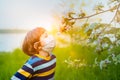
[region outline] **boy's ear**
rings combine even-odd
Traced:
[[[35,42],[34,45],[34,49],[39,50],[41,49],[40,42]]]

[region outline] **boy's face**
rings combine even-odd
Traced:
[[[41,46],[44,46],[45,44],[45,42],[43,40],[48,37],[48,33],[45,31],[41,36],[40,38]]]
[[[55,46],[56,45],[55,40],[53,36],[48,34],[49,33],[45,32],[41,35],[40,40],[40,41],[42,49],[43,50],[50,53],[52,52]]]

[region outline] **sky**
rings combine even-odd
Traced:
[[[56,18],[55,20],[53,16],[53,15],[57,13],[59,14],[59,13],[63,11],[63,13],[68,11],[70,7],[69,8],[70,3],[74,3],[76,7],[80,7],[78,6],[84,1],[85,1],[87,8],[83,8],[88,12],[89,15],[92,14],[92,11],[95,4],[100,2],[105,3],[108,1],[106,0],[0,0],[0,29],[33,29],[33,28],[41,26],[50,31],[53,28],[51,28],[54,23],[57,24]],[[1,50],[3,51],[12,50],[17,47],[20,46],[22,39],[23,41],[24,35],[24,34],[5,34],[0,34],[0,52]],[[103,22],[108,22],[110,21],[112,16],[107,13],[101,16],[103,18]],[[6,39],[7,41],[9,37],[9,41],[6,42]],[[64,5],[60,4],[62,3],[66,5]],[[76,8],[78,11],[80,10]],[[65,37],[67,37],[66,35]]]
[[[59,4],[59,0],[0,0],[0,29],[4,29],[8,28],[9,29],[16,28],[20,29],[18,28],[22,29],[20,28],[24,29],[23,28],[27,29],[28,28],[32,28],[40,26],[44,27],[49,28],[49,26],[51,26],[53,22],[52,13],[53,9],[54,11],[54,7],[55,7]]]
[[[19,29],[30,29],[36,27],[40,27],[38,26],[44,27],[48,30],[50,30],[52,25],[54,22],[53,13],[54,15],[54,10],[57,11],[59,11],[60,8],[58,7],[61,2],[61,0],[0,0],[0,29],[14,29],[12,28]],[[100,1],[103,3],[107,3],[104,1],[108,1],[106,0],[83,0],[84,1],[88,4],[90,5],[89,6],[86,10],[90,11],[90,8],[93,8],[93,5]],[[108,15],[103,15],[104,21],[110,20],[108,18],[112,18]],[[72,1],[75,2],[74,0],[63,0],[65,1],[72,2]],[[79,5],[79,3],[74,3],[77,5]],[[81,0],[78,1],[82,2],[82,0]],[[93,4],[89,4],[91,2]],[[106,18],[104,18],[105,16]]]

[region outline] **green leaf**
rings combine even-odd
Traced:
[[[112,44],[111,40],[107,37],[103,37],[101,41],[103,43],[105,43]]]
[[[73,18],[73,14],[74,15],[76,14],[73,12],[69,12],[68,15],[69,18]]]
[[[90,30],[94,29],[98,24],[99,23],[93,23],[85,29],[85,33],[89,31]]]
[[[104,33],[105,34],[120,34],[120,28],[111,27],[107,29]]]
[[[85,17],[87,15],[83,12],[79,14],[79,17]]]
[[[117,46],[120,46],[120,40],[117,40],[116,43]]]
[[[90,36],[92,32],[92,30],[88,30],[90,31],[87,31],[87,36]]]
[[[98,11],[102,11],[104,7],[105,6],[101,3],[97,4],[94,8],[94,10]]]

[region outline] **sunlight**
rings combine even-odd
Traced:
[[[37,26],[45,28],[48,32],[52,30],[53,21],[52,17],[48,17],[50,18],[45,18],[36,23]]]
[[[44,20],[40,25],[40,26],[45,28],[47,31],[51,31],[52,29],[52,24],[53,24],[52,20]]]
[[[32,20],[32,21],[29,21],[27,23],[30,23],[29,26],[27,25],[28,27],[25,28],[30,28],[30,29],[34,29],[35,27],[42,27],[45,28],[49,32],[52,30],[53,21],[51,17],[48,18],[44,18],[42,17],[42,18],[40,18],[39,20]],[[31,27],[29,27],[30,25]]]

